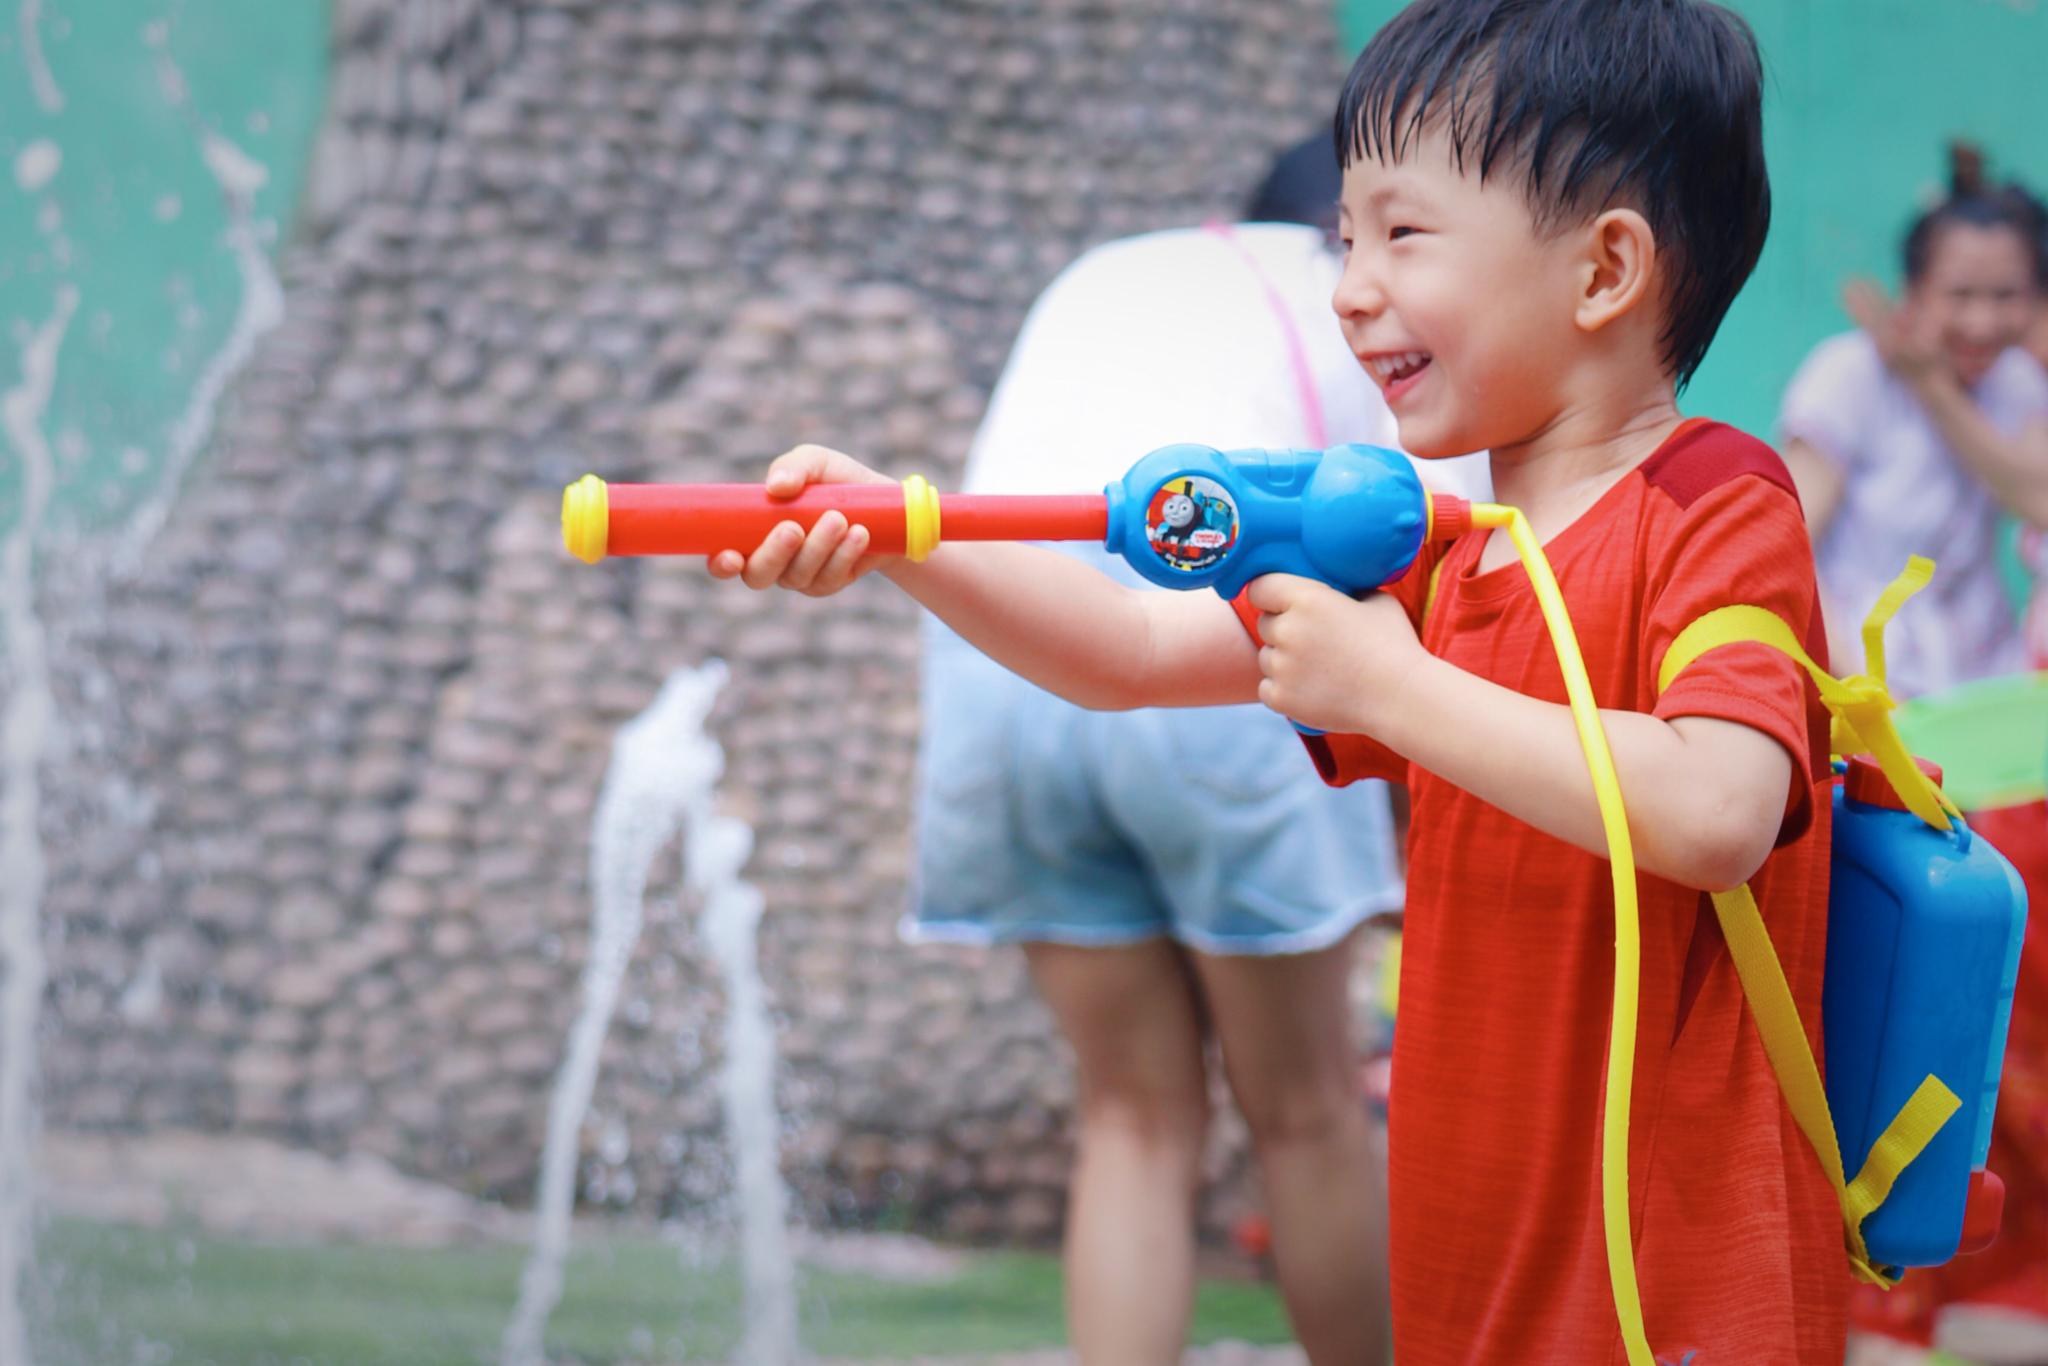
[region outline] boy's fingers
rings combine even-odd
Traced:
[[[803,543],[802,529],[794,522],[783,522],[773,529],[747,561],[741,576],[747,587],[765,590],[779,581]]]
[[[841,513],[834,509],[820,516],[810,534],[803,539],[801,547],[778,580],[781,586],[798,591],[807,590],[841,543],[847,530],[847,518]]]
[[[745,567],[745,558],[739,552],[732,550],[719,551],[707,559],[707,567],[712,577],[720,579],[730,579],[739,575]]]
[[[1268,574],[1252,580],[1247,588],[1246,599],[1251,606],[1263,613],[1269,614],[1282,610],[1286,604],[1287,598],[1282,575]]]
[[[862,558],[869,543],[869,534],[866,527],[854,524],[847,532],[821,570],[813,584],[813,590],[820,593],[835,592],[849,584],[863,572]]]
[[[847,483],[892,484],[896,481],[831,448],[812,444],[804,444],[791,449],[772,461],[763,480],[771,497],[793,498],[811,483]]]
[[[1301,599],[1304,587],[1314,587],[1314,582],[1297,575],[1282,573],[1271,573],[1252,580],[1248,588],[1247,601],[1254,607],[1265,613],[1281,613],[1296,605]]]
[[[826,473],[833,452],[822,446],[804,444],[793,448],[772,461],[764,481],[771,496],[793,497],[809,484],[820,481]]]

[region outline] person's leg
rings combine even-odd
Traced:
[[[1353,941],[1315,953],[1271,957],[1193,955],[1233,1093],[1249,1127],[1270,1211],[1274,1254],[1280,1285],[1298,1339],[1314,1366],[1385,1366],[1390,1351],[1384,1194],[1380,1163],[1358,1088],[1358,1059],[1350,1041],[1348,987]]]
[[[1073,1346],[1081,1366],[1172,1366],[1180,1359],[1192,1310],[1194,1285],[1194,1214],[1208,1114],[1201,1014],[1194,984],[1182,952],[1165,939],[1121,947],[1079,948],[1040,943],[1026,946],[1033,979],[1077,1057],[1080,1124],[1076,1169],[1070,1187],[1065,1253],[1067,1311]]]

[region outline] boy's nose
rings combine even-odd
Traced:
[[[1356,263],[1358,258],[1355,253],[1351,262],[1347,264],[1333,295],[1332,306],[1339,318],[1373,318],[1385,309],[1386,301],[1383,289],[1367,269]]]

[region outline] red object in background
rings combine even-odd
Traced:
[[[663,555],[708,555],[729,549],[751,551],[777,525],[791,520],[807,530],[828,511],[837,510],[870,532],[872,548],[879,553],[902,554],[906,546],[905,490],[898,484],[811,485],[794,498],[771,498],[760,484],[669,485],[616,483],[606,485],[608,533],[603,551],[610,556]],[[1105,540],[1107,533],[1107,501],[1103,494],[1046,496],[940,494],[940,525],[944,540]]]
[[[1269,1219],[1263,1214],[1253,1213],[1241,1217],[1232,1229],[1232,1241],[1240,1253],[1249,1258],[1262,1261],[1269,1256],[1272,1250],[1272,1237]]]
[[[1970,826],[2009,858],[2027,885],[2030,916],[2022,950],[1988,1168],[1998,1174],[2005,1188],[2003,1223],[1996,1240],[1984,1251],[1933,1268],[1915,1269],[1890,1293],[1859,1285],[1851,1302],[1855,1327],[1921,1346],[1930,1345],[1938,1311],[1954,1303],[1992,1304],[2048,1321],[2048,1274],[2043,1251],[2048,1248],[2048,803],[2036,803],[1968,814]]]

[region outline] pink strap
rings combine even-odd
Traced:
[[[1319,450],[1328,444],[1328,435],[1319,395],[1303,341],[1284,300],[1265,271],[1227,223],[1214,219],[1203,226],[1232,249],[1258,282],[1284,339],[1306,427],[1313,446]]]

